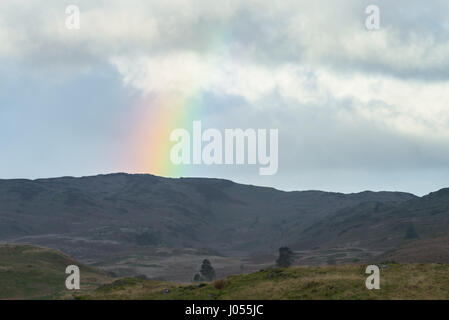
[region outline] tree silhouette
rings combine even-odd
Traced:
[[[410,223],[407,227],[406,232],[405,239],[415,239],[419,238],[419,236],[417,232],[414,224],[412,223]]]
[[[206,281],[210,281],[214,280],[216,276],[215,271],[210,262],[208,259],[204,259],[201,266],[200,272],[199,276],[200,275],[199,279],[195,275],[195,281],[202,281],[202,280]]]
[[[290,248],[286,247],[283,247],[279,248],[279,256],[277,260],[276,261],[277,266],[282,267],[287,267],[291,265],[294,261],[295,255],[293,251]]]

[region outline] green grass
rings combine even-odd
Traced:
[[[81,264],[70,257],[58,251],[33,246],[32,245],[0,245],[0,299],[147,299],[162,300],[179,299],[183,300],[242,299],[257,299],[261,300],[278,299],[449,299],[449,264],[402,264],[388,263],[388,267],[381,270],[381,290],[368,290],[365,286],[366,275],[365,271],[366,265],[346,265],[315,267],[272,268],[253,273],[231,276],[224,280],[225,284],[219,289],[215,288],[214,283],[188,284],[127,278],[114,281],[96,269]],[[65,268],[71,264],[79,265],[81,272],[81,290],[76,292],[65,290]]]
[[[79,299],[173,299],[190,300],[197,299],[201,300],[222,299],[259,299],[263,300],[276,299],[331,299],[335,300],[346,299],[356,300],[363,299],[449,299],[449,265],[427,264],[412,264],[404,265],[392,264],[381,270],[381,290],[368,290],[365,286],[366,275],[365,270],[366,266],[352,265],[317,267],[296,267],[277,269],[269,269],[249,274],[228,277],[223,289],[215,289],[213,283],[193,284],[187,284],[181,285],[173,283],[134,279],[123,279],[113,284],[106,285],[88,294],[80,295]]]
[[[92,268],[83,265],[79,263],[72,258],[58,251],[28,245],[2,244],[0,247],[0,299],[53,299],[71,296],[73,291],[68,291],[65,287],[65,279],[69,275],[65,274],[65,270],[68,265],[75,264],[80,268],[81,280],[81,289],[83,292],[90,291],[98,287],[99,284],[110,281],[103,273]]]

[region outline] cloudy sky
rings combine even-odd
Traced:
[[[251,1],[170,0],[162,1],[134,0],[39,1],[27,0],[2,0],[0,8],[0,178],[34,178],[72,175],[79,176],[113,172],[150,173],[172,176],[195,176],[227,178],[238,182],[270,186],[286,190],[316,189],[346,192],[368,190],[402,190],[421,195],[449,185],[449,26],[447,1],[369,1],[351,0],[329,1]],[[258,166],[193,166],[176,171],[160,163],[168,160],[169,131],[181,126],[190,129],[192,120],[201,120],[204,128],[277,128],[279,132],[279,169],[275,176],[258,176]],[[370,31],[365,28],[366,6],[374,4],[380,8],[380,30]],[[80,8],[80,30],[66,29],[66,7],[69,3]]]

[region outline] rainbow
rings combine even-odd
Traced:
[[[128,156],[127,164],[131,163],[131,171],[135,173],[149,173],[160,176],[169,177],[179,177],[188,174],[188,166],[180,165],[174,165],[170,160],[170,149],[174,142],[169,141],[170,133],[177,128],[184,128],[190,131],[193,121],[198,119],[202,109],[205,107],[203,92],[198,92],[190,94],[161,94],[156,97],[146,98],[139,107],[138,117],[135,121],[135,128],[128,144],[132,146]]]
[[[205,93],[202,89],[194,88],[189,88],[188,93],[176,93],[170,92],[158,93],[156,97],[147,98],[139,108],[138,119],[135,119],[136,127],[129,142],[132,147],[127,157],[127,164],[132,163],[130,171],[136,173],[147,173],[167,177],[179,177],[188,174],[189,166],[172,164],[170,160],[170,150],[174,142],[169,141],[170,133],[177,128],[184,128],[190,131],[193,120],[201,120],[201,116],[207,109]],[[229,60],[236,56],[241,56],[241,52],[236,52],[232,42],[232,31],[228,25],[219,25],[215,28],[210,29],[207,38],[208,47],[223,61]]]

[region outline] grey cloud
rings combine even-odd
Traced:
[[[120,1],[79,1],[83,26],[78,32],[69,31],[64,28],[64,5],[57,1],[50,1],[44,6],[37,2],[24,6],[3,4],[1,8],[0,23],[6,32],[15,55],[36,64],[70,64],[91,66],[115,56],[153,55],[180,50],[190,50],[201,54],[228,54],[233,58],[268,65],[288,63],[326,66],[342,72],[357,71],[392,75],[401,78],[416,78],[428,81],[448,79],[449,63],[445,58],[449,52],[449,29],[445,17],[448,7],[447,2],[435,0],[423,2],[395,1],[373,1],[381,8],[381,30],[377,31],[377,40],[364,28],[365,8],[370,3],[349,0],[341,2],[318,1],[311,5],[308,1],[286,1],[279,5],[269,1],[252,2],[224,1],[222,10],[215,9],[216,3],[195,0],[190,6],[184,1],[177,1],[163,5],[155,1],[130,1],[125,3]]]
[[[436,177],[435,172],[447,172],[449,160],[447,133],[437,134],[437,121],[445,117],[441,109],[430,110],[428,96],[443,96],[445,81],[449,79],[449,24],[446,19],[447,1],[334,1],[225,1],[219,4],[212,1],[135,1],[78,1],[81,10],[82,29],[73,33],[64,28],[64,4],[59,1],[30,1],[31,5],[7,0],[0,3],[0,38],[4,46],[0,50],[1,61],[12,60],[27,73],[32,70],[52,84],[53,68],[71,76],[80,71],[93,76],[116,56],[135,64],[139,59],[176,56],[179,51],[193,53],[192,61],[207,64],[209,56],[224,56],[239,65],[233,66],[241,79],[248,74],[247,66],[264,69],[247,80],[263,82],[279,76],[278,69],[286,65],[302,67],[305,80],[300,89],[319,97],[315,99],[293,94],[297,88],[284,88],[298,79],[288,76],[284,83],[269,83],[266,90],[255,90],[253,101],[245,96],[246,86],[231,90],[213,91],[214,87],[202,86],[209,108],[201,118],[207,126],[219,128],[280,128],[279,174],[271,178],[255,176],[256,170],[248,172],[246,168],[196,168],[192,174],[231,178],[239,181],[290,188],[315,188],[354,191],[360,190],[363,180],[376,179],[375,188],[394,188],[420,192],[419,183],[406,178],[415,173],[417,177]],[[337,97],[339,88],[333,90],[326,88],[352,74],[363,75],[362,81],[376,77],[387,83],[393,78],[400,82],[399,89],[419,83],[425,89],[433,82],[442,82],[442,86],[419,96],[415,91],[399,106],[385,98],[360,92],[357,79],[348,83],[353,86],[346,97]],[[364,29],[364,7],[373,2],[381,7],[381,31],[369,32]],[[406,132],[388,121],[404,115],[414,125],[418,124],[426,129],[425,135]],[[175,74],[180,73],[170,62],[164,61],[170,67],[161,70],[156,79],[166,73]],[[419,99],[432,117],[424,118],[419,107],[409,105]],[[381,115],[374,119],[361,115],[360,109],[371,114],[387,110],[384,120]],[[107,98],[111,90],[118,90],[115,83],[96,93]],[[39,135],[39,125],[35,125],[36,141],[31,141],[39,150],[37,140],[46,140],[47,135]],[[333,73],[334,78],[326,82],[319,78],[318,71]],[[43,171],[51,173],[53,160],[41,155],[49,164],[42,164]],[[74,91],[89,92],[85,84],[73,84]],[[9,159],[15,159],[16,146],[9,145]],[[232,81],[217,79],[217,84],[237,85]],[[73,156],[85,147],[79,139]],[[435,184],[428,183],[425,188],[433,188],[443,182],[437,179]],[[203,73],[216,71],[212,62]],[[101,166],[85,165],[93,172]],[[139,65],[132,65],[140,72],[147,72]],[[393,98],[398,92],[383,93]],[[351,186],[351,179],[344,178],[353,175],[355,183]],[[70,172],[86,170],[80,166]],[[64,169],[70,168],[74,163],[66,163]],[[37,104],[46,104],[44,96]],[[91,130],[96,125],[94,121],[88,125]],[[29,152],[23,152],[23,156],[35,156]],[[96,150],[96,145],[89,145],[89,150]],[[57,146],[65,144],[55,138]],[[137,89],[130,84],[125,90]],[[395,185],[393,179],[403,179]],[[48,92],[50,98],[58,93]],[[4,99],[8,93],[0,91]]]

